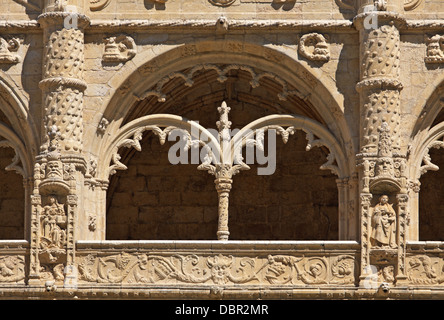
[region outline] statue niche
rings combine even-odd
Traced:
[[[383,195],[379,198],[379,202],[372,208],[371,223],[372,230],[370,238],[373,247],[384,248],[390,248],[392,249],[397,247],[396,240],[396,213],[393,208],[393,204],[389,204],[389,198],[387,195]]]

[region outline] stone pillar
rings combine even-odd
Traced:
[[[406,210],[406,187],[407,181],[405,174],[406,151],[401,148],[401,112],[400,93],[403,87],[400,77],[400,27],[405,21],[402,16],[403,8],[403,0],[360,0],[358,14],[355,18],[355,24],[360,33],[361,50],[360,54],[361,74],[357,89],[360,94],[361,126],[360,137],[360,152],[357,156],[360,169],[361,217],[361,247],[362,251],[361,268],[361,282],[368,275],[364,273],[370,266],[378,271],[379,281],[391,283],[398,277],[402,278],[403,270],[402,262],[404,258],[404,238],[399,236],[405,234],[405,225],[403,216],[407,214]],[[377,229],[379,216],[385,216],[393,223],[385,228],[390,229],[390,239],[384,239],[382,243],[376,240],[371,242],[369,236]],[[386,199],[377,204],[382,195],[387,195]],[[396,232],[396,245],[393,243]]]
[[[75,240],[76,224],[82,217],[81,193],[83,188],[86,162],[82,153],[83,145],[83,94],[87,86],[83,78],[84,48],[84,29],[90,21],[82,12],[83,0],[46,0],[43,12],[37,19],[44,32],[43,77],[39,85],[43,93],[42,109],[43,117],[40,154],[37,156],[34,175],[34,190],[32,195],[30,284],[40,285],[44,282],[62,282],[68,274],[65,270],[72,270],[75,257]]]
[[[345,179],[336,179],[338,190],[338,196],[339,202],[338,206],[339,216],[339,240],[347,240],[349,236],[349,228],[348,224],[349,224],[347,212],[348,194],[348,187],[349,179],[347,178]]]
[[[225,241],[229,239],[228,217],[229,203],[229,195],[232,185],[232,180],[225,178],[219,178],[215,180],[216,188],[218,195],[219,199],[218,210],[218,229],[217,234],[218,240]]]

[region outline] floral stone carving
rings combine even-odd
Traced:
[[[327,258],[321,257],[299,257],[284,255],[270,255],[266,257],[237,257],[230,255],[179,255],[165,256],[161,254],[155,255],[141,253],[134,255],[124,252],[119,254],[102,257],[91,254],[83,258],[78,266],[81,281],[104,283],[124,283],[128,284],[141,283],[151,284],[160,283],[187,283],[191,284],[196,283],[212,285],[241,284],[266,284],[270,285],[297,284],[349,284],[353,283],[355,266],[353,257],[345,255]]]
[[[133,58],[136,54],[136,45],[134,41],[131,37],[127,36],[116,36],[118,37],[113,36],[105,39],[105,51],[102,58],[104,62],[125,62]]]
[[[444,36],[440,35],[436,35],[427,40],[427,55],[425,59],[426,64],[427,63],[444,63]]]
[[[3,63],[12,64],[20,62],[20,57],[16,53],[20,47],[20,43],[18,39],[12,38],[8,40],[4,39],[5,38],[0,37],[0,64]]]
[[[325,62],[330,60],[330,54],[328,45],[324,36],[320,34],[316,33],[311,33],[305,35],[301,37],[299,44],[299,51],[301,55],[310,60],[316,61],[320,61]]]

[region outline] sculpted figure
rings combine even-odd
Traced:
[[[59,247],[63,246],[66,239],[66,234],[64,229],[65,221],[65,213],[63,205],[59,204],[57,200],[54,196],[49,196],[49,204],[43,208],[42,217],[42,236],[48,240],[54,245]]]
[[[387,203],[389,199],[387,195],[380,196],[379,202],[373,209],[372,222],[371,220],[372,230],[371,237],[372,245],[379,247],[385,247],[396,248],[396,213],[391,204]]]

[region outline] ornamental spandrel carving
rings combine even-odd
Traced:
[[[21,58],[20,57],[17,53],[21,45],[20,41],[18,38],[14,38],[6,39],[2,37],[0,37],[0,64],[14,64],[20,62]]]
[[[135,56],[137,52],[137,48],[135,42],[131,37],[127,36],[113,36],[105,39],[105,46],[104,53],[101,59],[105,62],[112,63],[125,62],[131,59]]]
[[[427,40],[427,54],[425,60],[426,63],[444,63],[444,36],[442,35],[435,35],[433,36]]]
[[[266,257],[238,257],[220,254],[208,256],[202,255],[153,255],[142,253],[135,255],[124,252],[123,253],[107,256],[92,254],[82,258],[78,268],[81,281],[103,283],[142,284],[171,284],[178,283],[218,285],[237,284],[265,284],[272,285],[277,284],[281,285],[302,284],[354,284],[355,262],[353,257],[346,255],[327,257],[301,257],[282,255],[270,255]]]
[[[313,61],[317,61],[326,62],[330,60],[330,53],[329,46],[326,39],[324,35],[316,33],[309,33],[311,34],[306,34],[301,37],[299,43],[299,53],[304,57],[308,59]]]

